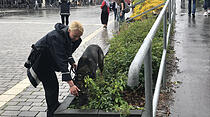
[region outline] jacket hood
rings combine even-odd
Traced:
[[[54,28],[56,28],[54,29],[60,33],[63,33],[67,28],[68,26],[65,25],[60,23],[56,23],[58,24],[55,24]]]

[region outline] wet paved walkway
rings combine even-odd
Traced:
[[[173,77],[173,81],[181,81],[180,87],[176,89],[176,93],[174,95],[174,104],[171,108],[171,117],[210,117],[210,17],[204,17],[202,9],[198,9],[195,19],[192,19],[192,17],[188,17],[187,10],[185,9],[180,9],[180,1],[177,1],[177,11],[175,29],[175,42],[176,57],[179,59],[178,64],[178,72]],[[1,56],[0,60],[2,65],[6,66],[0,66],[0,95],[12,87],[20,81],[26,78],[25,70],[22,66],[26,58],[20,56],[26,56],[29,52],[29,48],[25,47],[29,43],[32,41],[17,41],[14,43],[24,47],[19,50],[16,50],[14,54],[9,46],[16,46],[11,43],[6,43],[7,40],[1,41],[0,52]],[[38,88],[34,88],[30,86],[25,89],[17,95],[7,103],[0,107],[0,117],[9,116],[33,116],[46,117],[46,103],[44,97],[44,93],[43,89],[40,84]],[[85,28],[89,30],[84,36],[85,39],[87,37],[94,38],[85,43],[84,43],[82,47],[73,55],[78,59],[84,49],[88,44],[93,43],[102,44],[107,43],[112,34],[112,30],[105,31],[100,28],[100,24],[94,20],[90,20],[91,22],[89,25],[85,19],[85,18],[79,20],[83,20],[83,24],[85,24]],[[59,79],[60,85],[60,91],[59,100],[62,101],[68,94],[68,86],[66,83],[62,83]],[[33,32],[32,36],[36,35],[39,36],[43,35],[43,30],[38,31],[32,30]],[[48,22],[42,22],[42,25],[51,25],[54,23]],[[29,21],[24,24],[27,25],[33,23],[29,26],[37,22]],[[107,27],[109,29],[114,28],[114,23]],[[1,27],[5,25],[4,21],[0,20]],[[24,35],[18,35],[22,38],[26,38],[28,34]],[[1,37],[7,36],[5,32],[0,34]],[[17,57],[14,59],[18,63],[14,63],[12,57]],[[12,26],[8,29],[13,30],[14,27],[12,23]],[[16,69],[12,72],[8,72],[15,67]],[[104,37],[106,38],[97,41],[95,40]],[[13,24],[18,23],[14,18]],[[11,37],[7,39],[8,41],[15,37]],[[100,33],[93,34],[96,30]],[[34,25],[36,28],[40,28],[38,24],[38,26]],[[10,65],[6,65],[8,61]],[[76,13],[79,14],[80,10]],[[50,29],[44,29],[45,31]],[[33,41],[36,37],[33,37]],[[106,47],[104,45],[104,50]],[[60,79],[60,75],[58,74]]]
[[[174,104],[171,108],[171,117],[210,117],[210,16],[208,17],[203,16],[203,8],[197,8],[195,19],[188,17],[187,11],[187,0],[185,5],[183,5],[186,9],[181,9],[181,0],[177,0],[177,11],[175,27],[175,37],[174,35],[175,43],[175,52],[178,59],[178,72],[173,77],[173,81],[180,81],[179,88],[176,89],[176,93],[174,93]]]
[[[30,45],[43,36],[48,32],[53,29],[55,23],[60,21],[60,16],[58,11],[48,10],[33,12],[22,14],[23,12],[12,15],[0,17],[0,81],[0,117],[20,116],[31,117],[37,116],[40,117],[46,117],[46,102],[44,96],[44,92],[43,88],[41,84],[36,88],[29,84],[28,80],[26,76],[26,70],[23,65],[30,51]],[[71,16],[70,21],[76,20],[80,21],[83,25],[85,29],[84,35],[82,37],[83,41],[80,47],[76,51],[73,55],[77,61],[86,47],[91,44],[97,44],[102,47],[103,51],[107,51],[108,43],[109,39],[111,39],[113,32],[116,28],[116,22],[114,22],[112,13],[110,14],[109,23],[107,30],[103,30],[100,20],[100,6],[92,6],[87,8],[75,9],[71,11]],[[69,93],[69,87],[67,83],[61,81],[61,76],[58,72],[59,88],[59,101],[62,102]]]

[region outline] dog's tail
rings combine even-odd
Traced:
[[[99,61],[98,65],[101,72],[102,73],[103,72],[104,62],[104,54],[101,48],[99,46],[98,53],[98,61]]]

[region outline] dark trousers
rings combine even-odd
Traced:
[[[190,16],[191,12],[193,14],[195,14],[196,8],[196,0],[189,0],[188,3],[189,1],[188,6],[188,13]],[[193,5],[190,4],[193,2]],[[193,6],[192,10],[191,7],[191,6]]]
[[[107,26],[108,22],[109,14],[108,12],[103,12],[102,10],[101,17],[101,22],[102,24],[106,24]]]
[[[66,22],[66,25],[68,25],[69,24],[69,15],[61,15],[62,24],[64,24],[65,25],[65,22]],[[65,21],[66,20],[66,21]]]
[[[36,68],[36,72],[39,79],[42,83],[45,91],[45,96],[47,104],[47,117],[53,117],[53,114],[54,112],[60,104],[58,101],[59,87],[59,86],[58,82],[57,77],[54,70],[53,69],[52,65],[53,63],[52,58],[49,51],[45,50],[46,51],[42,51],[41,54],[39,61],[36,64],[35,62]]]
[[[114,18],[116,21],[117,15],[117,9],[113,9],[114,14]]]

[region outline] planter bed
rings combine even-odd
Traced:
[[[71,95],[68,95],[66,98],[57,109],[54,114],[55,117],[64,117],[68,116],[73,117],[120,117],[120,113],[114,112],[107,112],[100,110],[90,110],[74,109],[68,109],[68,108],[70,104],[73,100],[75,97]],[[131,110],[130,113],[129,117],[141,117],[143,111],[141,110]]]

